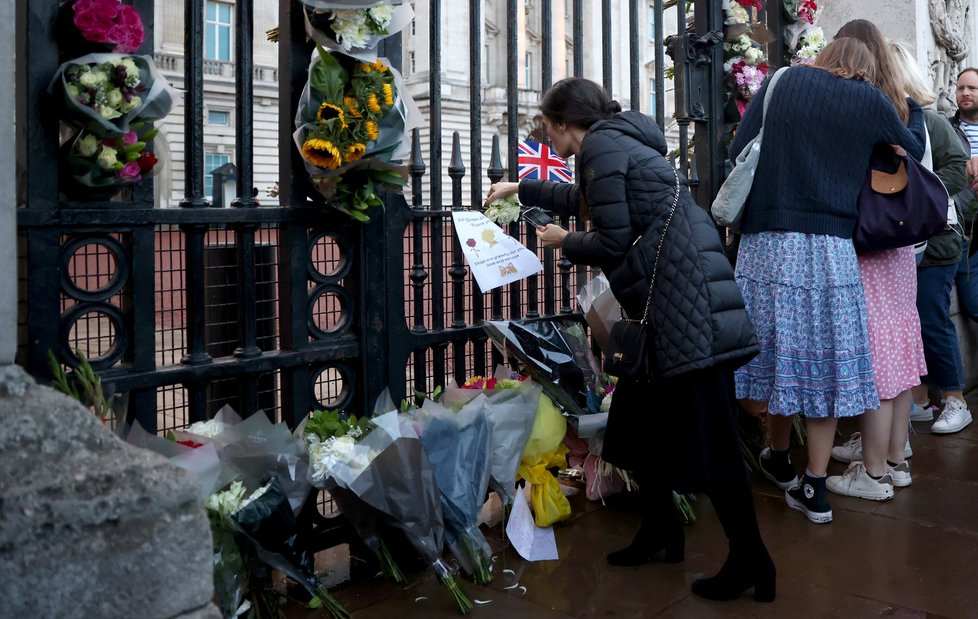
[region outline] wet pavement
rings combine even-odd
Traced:
[[[466,580],[463,585],[473,600],[489,602],[474,609],[471,616],[535,618],[582,617],[813,617],[978,618],[978,422],[955,435],[930,435],[928,423],[918,423],[912,436],[911,487],[896,490],[895,499],[882,503],[830,495],[835,521],[826,525],[811,524],[801,513],[788,509],[780,492],[756,473],[751,476],[761,529],[778,569],[777,600],[771,604],[755,603],[747,594],[731,602],[711,602],[692,595],[689,586],[695,579],[716,573],[726,556],[726,542],[713,510],[702,497],[694,507],[698,522],[686,528],[686,560],[679,564],[654,563],[634,568],[609,568],[603,555],[629,543],[639,519],[627,500],[591,503],[581,493],[571,498],[575,516],[555,528],[560,561],[529,563],[501,544],[499,527],[490,530],[491,543],[500,549],[490,587],[479,587]],[[413,571],[403,585],[376,578],[357,578],[333,591],[355,618],[435,618],[459,616],[449,595],[428,572]],[[325,614],[292,606],[287,613],[289,619],[321,619]],[[319,562],[341,564],[348,554],[340,547]],[[844,438],[856,429],[854,422],[839,425]],[[971,410],[978,411],[978,393],[968,398]],[[829,474],[840,474],[846,466],[833,462]],[[792,455],[799,468],[804,462],[803,450]]]

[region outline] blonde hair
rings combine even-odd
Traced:
[[[908,46],[900,42],[890,41],[890,47],[896,61],[896,67],[900,72],[906,93],[924,107],[929,106],[937,100],[937,95],[926,82],[913,55]]]
[[[861,80],[873,83],[877,73],[876,61],[865,44],[855,38],[837,38],[819,52],[811,66],[825,70],[837,77]]]

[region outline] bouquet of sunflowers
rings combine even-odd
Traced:
[[[368,209],[383,204],[378,191],[385,189],[399,190],[408,179],[403,167],[389,162],[406,154],[407,144],[404,138],[408,126],[409,104],[400,93],[400,77],[381,59],[369,63],[335,52],[329,52],[317,43],[317,55],[310,66],[308,82],[302,96],[295,121],[297,129],[293,136],[317,192],[331,204],[359,221],[369,221]]]

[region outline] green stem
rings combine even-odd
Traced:
[[[397,583],[402,583],[405,579],[403,574],[399,567],[396,563],[382,539],[381,539],[376,550],[376,553],[382,572]]]
[[[320,602],[322,607],[327,610],[334,619],[349,619],[349,613],[336,601],[325,587],[319,586],[316,591],[316,597]]]

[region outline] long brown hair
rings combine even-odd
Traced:
[[[818,54],[811,66],[821,68],[838,77],[846,79],[858,79],[873,83],[877,72],[876,61],[865,44],[855,38],[837,38],[821,50]]]
[[[885,37],[876,25],[866,20],[856,19],[845,24],[838,32],[835,38],[849,37],[860,40],[868,47],[871,54],[876,58],[877,70],[873,83],[888,96],[902,121],[906,124],[909,122],[909,109],[904,93],[904,88],[900,78],[902,74]]]

